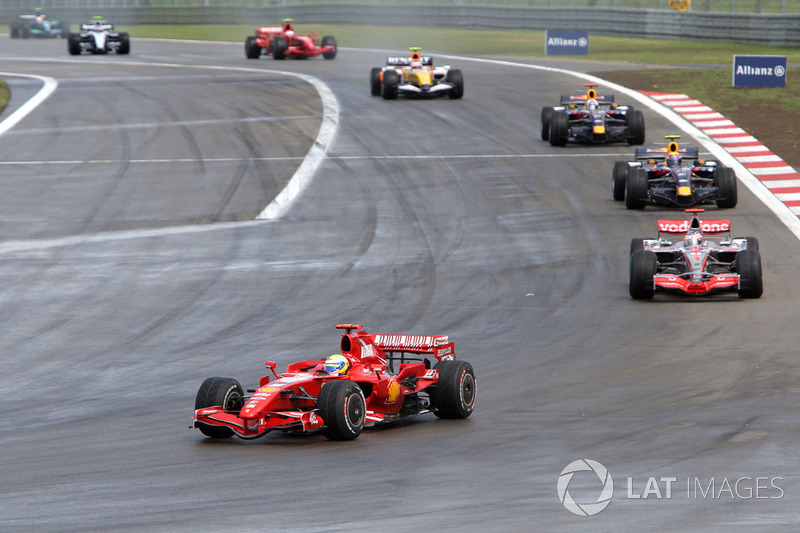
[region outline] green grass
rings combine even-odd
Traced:
[[[8,103],[10,96],[10,90],[8,86],[4,80],[0,78],[0,114],[4,111]]]
[[[334,35],[340,47],[370,48],[403,51],[410,46],[421,46],[424,50],[475,55],[492,55],[544,57],[544,31],[517,31],[471,30],[393,26],[387,27],[352,25],[299,25],[295,28],[302,33],[317,32],[321,35]],[[654,40],[591,35],[588,59],[666,65],[730,64],[733,54],[769,55],[786,55],[789,62],[800,62],[800,49],[740,44],[699,42],[672,40]],[[244,42],[245,37],[254,33],[255,25],[174,26],[142,25],[123,28],[134,37],[147,37]],[[271,25],[271,21],[264,21],[263,25]]]

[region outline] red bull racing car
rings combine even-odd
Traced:
[[[255,35],[248,36],[245,41],[245,54],[248,59],[257,59],[262,55],[271,55],[276,61],[288,58],[299,59],[304,59],[321,55],[326,59],[334,59],[337,54],[337,46],[336,39],[332,36],[325,36],[320,40],[317,33],[307,35],[295,33],[292,23],[293,19],[284,19],[280,27],[260,27],[256,29]]]
[[[737,292],[740,298],[760,298],[763,292],[762,270],[758,241],[755,237],[730,238],[731,222],[726,219],[700,220],[697,216],[705,210],[694,208],[685,210],[693,215],[691,220],[658,220],[659,234],[656,239],[632,239],[630,250],[630,296],[635,299],[651,299],[657,291],[697,296],[726,292]],[[707,235],[725,235],[717,242],[708,239]]]
[[[338,324],[337,328],[343,330],[339,352],[324,359],[306,360],[289,364],[285,372],[277,374],[275,361],[266,361],[266,367],[273,373],[260,378],[258,387],[245,393],[239,382],[233,378],[212,377],[205,380],[197,393],[193,426],[210,438],[226,438],[234,435],[242,439],[256,439],[272,431],[299,433],[321,433],[331,440],[352,440],[358,437],[364,427],[430,412],[441,418],[462,419],[469,417],[474,410],[476,398],[476,381],[473,369],[469,363],[455,359],[454,344],[445,335],[397,335],[369,334],[356,324]]]
[[[698,147],[682,147],[677,144],[678,135],[668,135],[669,144],[665,147],[636,148],[633,162],[618,161],[614,165],[612,175],[612,195],[615,200],[624,200],[627,209],[643,209],[647,204],[686,207],[715,202],[718,208],[734,208],[738,202],[737,179],[733,169],[722,166],[715,161],[700,159]]]
[[[643,113],[631,106],[617,105],[613,94],[598,94],[596,90],[597,84],[584,84],[587,89],[585,93],[561,95],[559,107],[543,107],[541,114],[541,138],[554,146],[564,146],[569,142],[596,144],[616,142],[626,142],[631,145],[642,145],[645,140],[645,123]]]
[[[449,66],[434,67],[432,57],[421,55],[419,47],[411,47],[409,56],[388,57],[384,67],[375,67],[371,69],[370,78],[370,87],[372,96],[383,96],[384,99],[393,100],[401,96],[421,98],[443,96],[447,96],[451,99],[459,99],[463,97],[464,91],[464,81],[462,72],[458,69],[453,69]]]

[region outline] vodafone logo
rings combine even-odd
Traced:
[[[659,232],[668,233],[686,233],[690,228],[690,221],[682,220],[659,220],[658,223]],[[699,221],[702,233],[720,233],[729,232],[731,227],[730,220],[708,220],[704,221]]]

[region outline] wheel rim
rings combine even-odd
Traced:
[[[464,406],[468,408],[472,406],[475,400],[475,380],[473,375],[465,371],[462,376],[460,390],[461,401]]]
[[[354,393],[348,397],[345,408],[348,424],[353,428],[357,428],[361,426],[365,415],[365,410],[360,394]]]

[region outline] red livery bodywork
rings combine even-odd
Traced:
[[[310,34],[299,34],[294,31],[291,19],[285,19],[280,27],[260,27],[256,29],[255,34],[246,38],[245,43],[245,56],[250,59],[256,59],[263,55],[272,55],[274,59],[283,59],[287,58],[304,59],[321,55],[326,59],[334,59],[337,53],[337,44],[334,36],[325,36],[320,40],[317,33]]]
[[[290,364],[282,374],[275,372],[276,363],[269,360],[266,364],[273,374],[260,377],[259,387],[246,396],[236,380],[229,378],[208,378],[198,391],[193,425],[209,437],[227,437],[235,435],[244,439],[258,438],[273,430],[293,432],[311,432],[320,430],[330,439],[347,440],[356,438],[364,426],[396,420],[402,417],[431,412],[442,418],[467,418],[475,408],[476,382],[472,365],[455,359],[454,344],[443,335],[397,335],[369,334],[355,324],[338,324],[337,328],[345,330],[340,343],[340,351],[349,364],[346,373],[339,375],[325,370],[325,359],[306,360]]]

